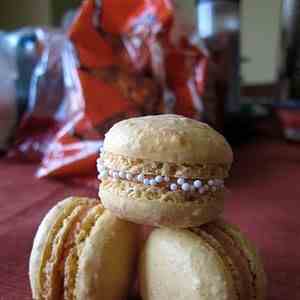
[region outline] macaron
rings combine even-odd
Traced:
[[[138,223],[160,226],[183,228],[201,225],[217,218],[223,212],[225,188],[224,181],[228,175],[233,159],[233,154],[231,148],[222,135],[206,124],[195,120],[176,115],[157,115],[127,119],[115,124],[106,134],[100,157],[97,161],[100,182],[99,195],[104,206],[120,217]]]
[[[143,300],[168,300],[172,299],[183,300],[265,300],[266,280],[261,261],[254,247],[238,228],[223,221],[218,221],[197,228],[187,229],[178,229],[162,228],[154,230],[147,241],[140,259],[139,271],[140,289]]]
[[[126,222],[115,217],[96,200],[92,199],[71,197],[60,202],[48,212],[39,227],[35,237],[30,258],[29,274],[33,300],[55,300],[59,299],[70,300],[94,300],[98,299],[115,300],[124,299],[129,291],[130,283],[135,266],[135,260],[137,253],[137,236],[138,232],[137,225]]]

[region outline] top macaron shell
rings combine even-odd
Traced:
[[[127,119],[116,124],[107,132],[104,142],[104,151],[134,158],[146,159],[155,161],[182,164],[200,164],[205,163],[210,164],[222,164],[231,165],[233,158],[232,150],[222,135],[204,123],[177,115],[158,115]]]

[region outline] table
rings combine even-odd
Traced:
[[[243,231],[256,243],[262,254],[268,278],[268,300],[300,299],[300,252],[298,248],[300,244],[300,145],[288,144],[282,141],[256,140],[235,149],[235,161],[232,173],[232,177],[229,181],[229,189],[225,217],[232,222],[240,225]],[[97,190],[56,180],[45,179],[39,180],[33,177],[37,166],[1,159],[0,165],[0,300],[31,300],[28,277],[28,260],[32,244],[32,240],[39,223],[49,208],[53,206],[57,201],[67,196],[73,195],[96,196]]]

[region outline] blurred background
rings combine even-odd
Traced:
[[[226,217],[239,224],[262,249],[270,282],[269,299],[300,299],[299,279],[300,265],[287,259],[293,256],[298,263],[300,258],[293,247],[299,226],[300,130],[300,2],[296,0],[45,0],[0,0],[0,221],[1,225],[0,236],[6,243],[12,235],[21,236],[22,246],[17,245],[17,237],[10,241],[7,247],[13,249],[9,256],[5,248],[0,254],[9,264],[0,264],[0,290],[5,289],[3,299],[31,299],[27,281],[15,273],[25,274],[26,261],[37,224],[48,209],[63,197],[72,194],[97,196],[96,161],[106,131],[116,122],[125,118],[150,114],[175,113],[206,122],[225,135],[234,148],[235,160],[228,186],[230,190]],[[9,272],[11,283],[1,282]]]
[[[130,73],[139,73],[153,81],[158,99],[156,105],[147,103],[147,108],[137,114],[174,112],[206,121],[225,134],[232,143],[242,143],[252,137],[261,134],[271,136],[283,137],[291,141],[300,140],[298,114],[300,93],[298,68],[300,56],[298,27],[300,11],[296,0],[237,1],[188,0],[183,2],[174,0],[172,13],[165,11],[166,17],[157,22],[140,24],[140,32],[127,26],[127,32],[118,32],[116,17],[110,23],[106,21],[110,13],[118,15],[117,7],[108,7],[103,19],[107,24],[106,41],[108,46],[119,42],[120,53],[116,55],[116,59],[127,56],[120,64],[124,70],[129,63],[133,67],[126,70]],[[83,79],[76,73],[76,59],[81,68],[97,69],[103,63],[90,60],[96,55],[101,56],[103,49],[96,49],[91,41],[86,41],[82,35],[84,30],[88,33],[87,20],[73,21],[78,17],[81,0],[46,1],[29,0],[20,2],[13,0],[1,2],[0,34],[1,44],[0,53],[2,97],[0,115],[2,135],[0,142],[0,148],[5,152],[12,147],[24,157],[37,156],[41,159],[43,155],[41,140],[36,143],[31,154],[20,150],[20,146],[27,147],[31,146],[24,139],[25,135],[32,139],[32,126],[23,124],[33,117],[48,126],[52,121],[52,135],[56,125],[61,128],[63,124],[56,124],[70,117],[70,108],[81,110],[79,106],[90,102],[86,94],[91,94],[102,87],[88,83],[89,87],[84,87]],[[90,116],[91,126],[101,135],[108,125],[121,118],[120,109],[117,103],[108,115],[96,119]],[[141,22],[137,6],[135,0],[129,10],[133,15],[124,15],[128,25],[136,16],[136,22]],[[180,56],[184,58],[184,66],[170,67],[170,61]],[[75,88],[66,87],[68,84],[76,87],[76,79],[80,90],[84,88],[83,95],[79,96],[74,100]],[[51,76],[52,82],[47,86],[42,81],[48,82]],[[183,67],[186,75],[179,75]],[[121,14],[127,12],[120,6]],[[50,74],[56,72],[60,79]],[[93,19],[97,18],[95,9]],[[80,105],[77,98],[82,97]],[[147,30],[142,26],[151,26]],[[106,65],[115,65],[108,61]],[[153,42],[149,43],[150,34]],[[75,49],[70,55],[71,47]],[[100,106],[98,115],[102,114]],[[66,49],[68,41],[71,45]]]

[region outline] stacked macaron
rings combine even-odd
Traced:
[[[115,124],[106,134],[101,155],[97,162],[99,177],[101,181],[99,194],[104,206],[120,217],[137,223],[182,228],[201,225],[217,218],[223,211],[225,188],[224,181],[228,175],[233,158],[232,150],[222,135],[217,132],[206,124],[190,119],[175,115],[159,115],[128,119]]]
[[[100,183],[99,194],[102,204],[98,200],[83,198],[69,198],[56,205],[46,216],[40,226],[35,238],[30,260],[30,278],[33,300],[54,300],[58,299],[71,300],[117,300],[126,299],[137,262],[140,291],[143,300],[185,299],[196,300],[265,300],[265,278],[263,268],[255,249],[239,230],[221,219],[224,206],[225,184],[233,159],[232,150],[222,135],[203,123],[176,115],[159,115],[128,119],[115,124],[106,135],[103,148],[97,161]],[[152,230],[143,246],[142,253],[138,256],[139,224],[151,225],[161,227]]]

